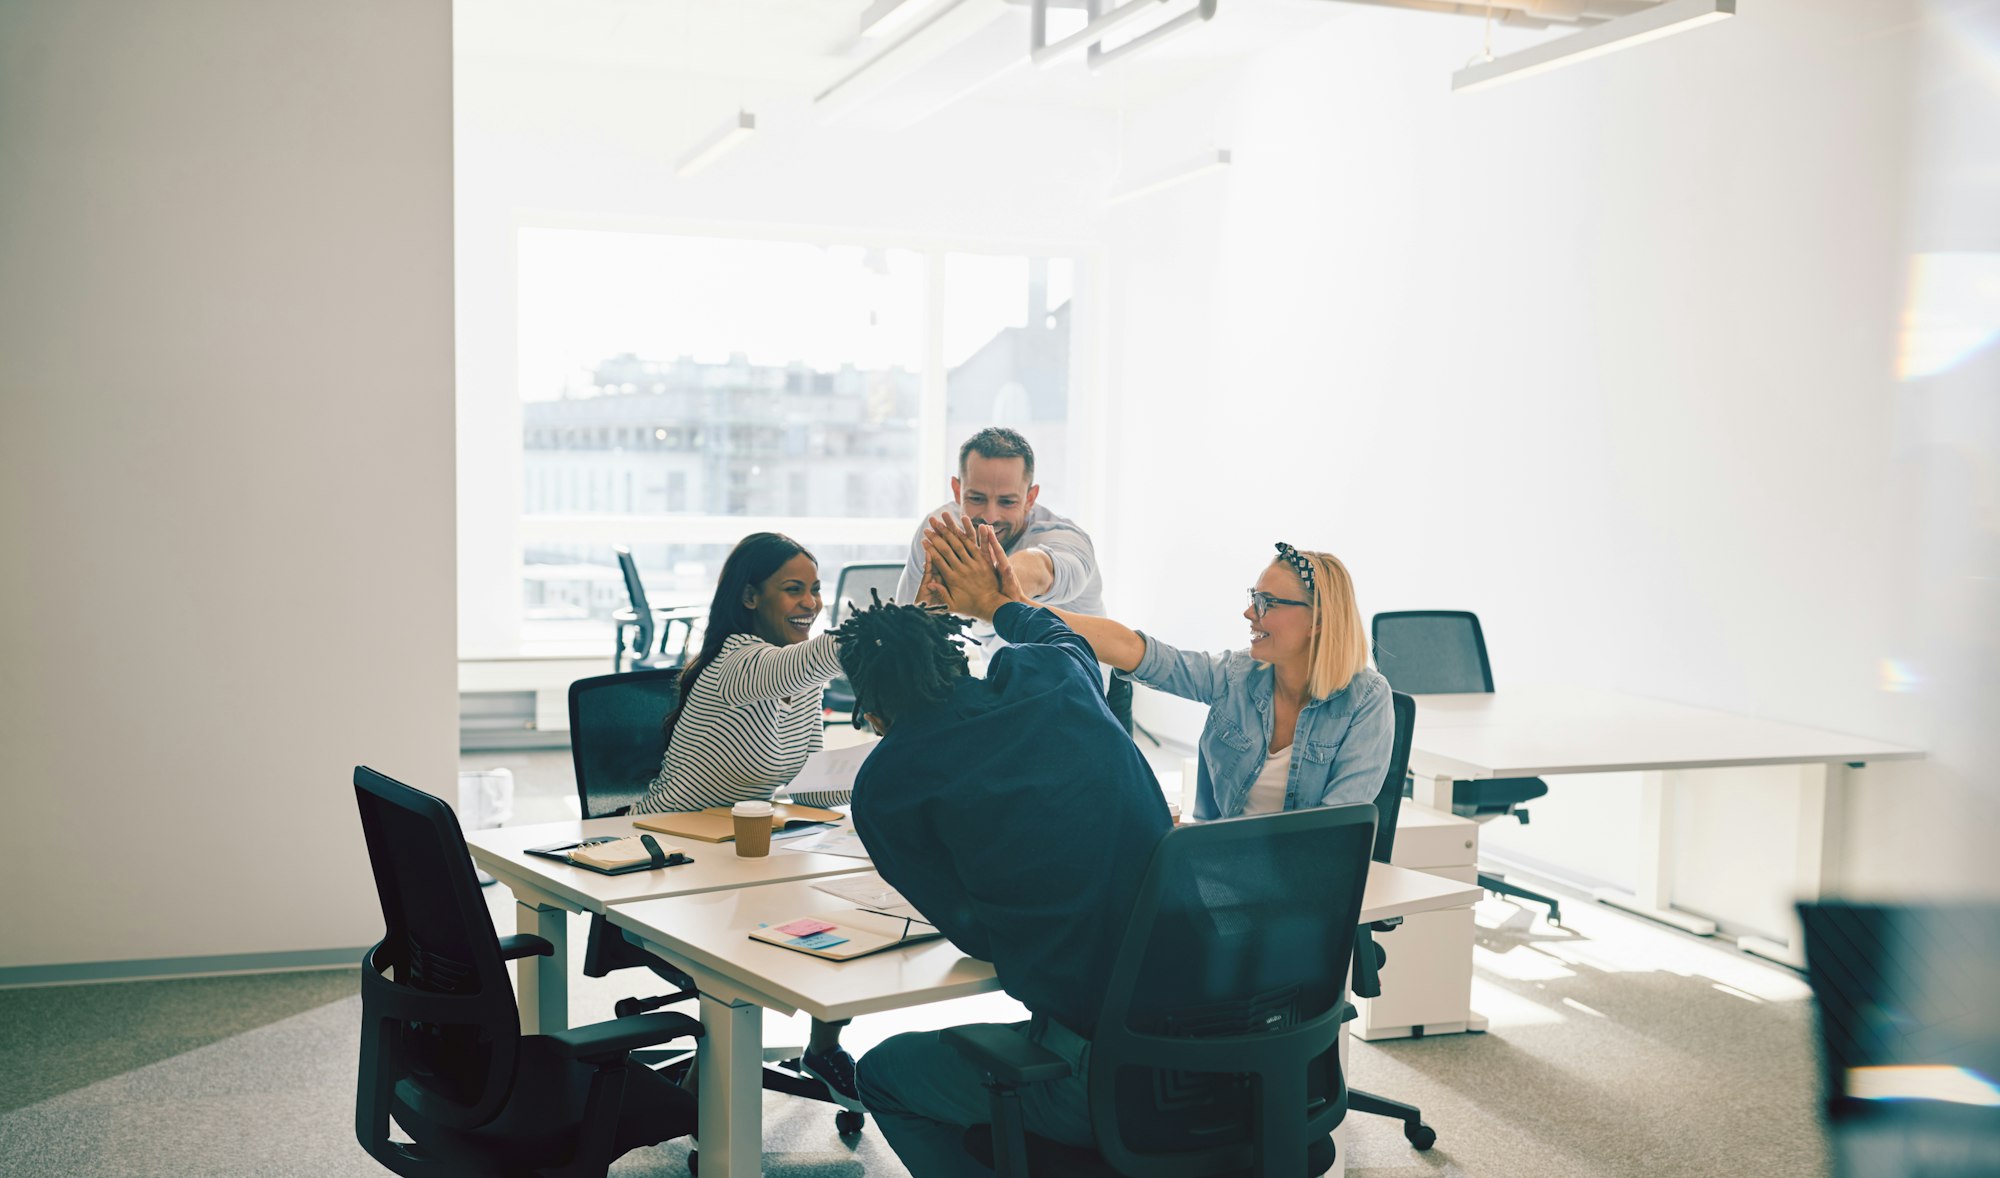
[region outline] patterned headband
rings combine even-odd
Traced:
[[[1310,559],[1292,546],[1283,542],[1277,542],[1275,546],[1279,559],[1285,561],[1298,575],[1310,594],[1316,594],[1314,567]]]

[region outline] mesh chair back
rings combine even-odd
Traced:
[[[607,817],[640,801],[661,768],[667,744],[662,722],[677,700],[679,669],[671,668],[592,677],[574,681],[569,688],[568,705],[574,769],[583,818]]]
[[[1388,863],[1391,859],[1414,731],[1415,707],[1413,698],[1402,691],[1392,691],[1394,734],[1388,771],[1374,804],[1378,813],[1373,854],[1374,861]]]
[[[905,566],[899,563],[861,563],[843,566],[837,581],[834,599],[830,607],[830,625],[837,627],[856,610],[868,608],[872,604],[871,589],[877,591],[885,602],[893,597]]]
[[[1162,837],[1141,887],[1112,971],[1092,1044],[1090,1106],[1097,1146],[1115,1170],[1163,1175],[1238,1172],[1260,1158],[1269,1173],[1303,1174],[1308,1143],[1331,1132],[1346,1110],[1346,1089],[1337,1057],[1341,1026],[1352,1014],[1345,990],[1374,835],[1375,808],[1362,803],[1179,827]]]
[[[514,1073],[520,1032],[513,992],[494,928],[457,820],[444,802],[364,767],[355,768],[354,788],[386,930],[363,969],[364,1052],[360,1084],[392,1086],[398,1098],[430,1121],[450,1128],[469,1129],[488,1123],[506,1101]],[[430,1009],[450,1008],[450,1018],[398,1019],[398,995],[406,991]],[[371,1023],[385,1020],[399,1024],[378,1037]],[[383,1059],[373,1048],[386,1037],[391,1046]]]
[[[1407,611],[1375,614],[1372,624],[1372,642],[1376,668],[1395,689],[1414,695],[1492,692],[1493,684],[1481,627],[1475,614],[1462,611]]]

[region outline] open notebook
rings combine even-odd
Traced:
[[[526,853],[558,860],[605,874],[622,874],[627,872],[682,865],[693,861],[677,847],[663,846],[650,835],[621,837],[601,837],[524,849]]]
[[[940,938],[943,934],[933,926],[918,919],[865,910],[850,909],[806,916],[781,925],[761,927],[750,932],[750,938],[831,960],[843,961],[901,946]]]

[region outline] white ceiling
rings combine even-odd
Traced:
[[[880,47],[881,42],[858,39],[859,16],[868,0],[460,0],[457,50],[460,56],[561,70],[659,72],[712,93],[715,99],[753,108],[806,100],[852,70]],[[1353,11],[1351,7],[1322,0],[1221,0],[1215,19],[1093,75],[1078,58],[1048,70],[1028,69],[1028,7],[1021,3],[871,105],[929,107],[964,90],[968,78],[985,77],[1012,59],[1024,65],[976,90],[977,101],[1019,105],[1111,108],[1177,89]],[[1181,11],[1179,0],[1167,0],[1163,16]]]

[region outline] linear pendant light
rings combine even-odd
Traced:
[[[1734,16],[1737,0],[1663,0],[1654,6],[1524,50],[1464,67],[1452,75],[1453,92],[1475,91],[1645,43]]]
[[[1226,149],[1213,149],[1180,166],[1118,191],[1108,198],[1107,204],[1114,205],[1141,198],[1195,179],[1228,166],[1230,162],[1230,152]]]
[[[905,29],[934,0],[876,0],[861,14],[859,27],[860,35],[871,37],[889,37]]]
[[[739,110],[736,116],[724,123],[678,161],[675,171],[676,177],[688,177],[700,171],[749,138],[756,130],[756,115],[746,110]]]
[[[1007,12],[1008,0],[946,0],[926,5],[910,24],[877,52],[819,92],[813,99],[814,109],[825,119],[839,118],[883,89],[972,36]]]

